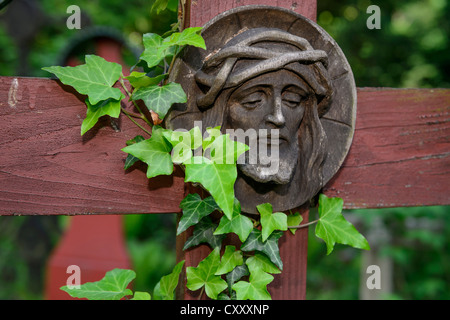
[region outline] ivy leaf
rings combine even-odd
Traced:
[[[223,239],[227,236],[223,235],[213,235],[214,230],[217,228],[217,224],[213,223],[209,217],[204,217],[199,223],[195,225],[193,235],[187,239],[183,248],[184,251],[191,247],[196,246],[201,243],[206,243],[210,245],[213,249],[221,246]]]
[[[140,160],[129,153],[125,161],[124,170],[126,170],[128,169],[138,161]],[[127,146],[140,142],[144,141],[146,139],[140,135],[139,135],[134,138],[129,140],[126,142]]]
[[[217,137],[218,137],[222,134],[220,130],[221,127],[219,126],[212,128],[207,128],[206,131],[208,134],[208,135],[202,142],[203,149],[206,150],[209,146],[209,145],[213,143]]]
[[[253,228],[253,224],[251,220],[246,216],[241,214],[241,206],[238,200],[236,198],[235,200],[233,214],[231,220],[226,216],[224,215],[221,219],[217,228],[214,232],[215,235],[222,234],[230,233],[234,233],[238,235],[241,242],[245,241],[251,232]]]
[[[189,194],[181,201],[180,206],[183,212],[183,214],[179,222],[177,230],[177,235],[181,234],[184,231],[191,226],[196,224],[204,217],[208,215],[214,211],[219,209],[212,197],[209,197],[203,200],[201,198],[199,194]]]
[[[130,300],[151,300],[151,295],[149,293],[145,292],[135,292],[133,298]]]
[[[140,59],[146,62],[149,68],[156,66],[168,55],[168,45],[163,45],[163,39],[160,35],[153,33],[148,33],[143,35],[144,52],[141,54]]]
[[[174,147],[172,151],[172,161],[177,164],[182,163],[188,161],[192,157],[192,153],[191,149],[195,149],[199,148],[202,144],[202,134],[199,127],[195,127],[188,131],[175,131],[167,130],[163,133],[166,138],[172,145]]]
[[[287,216],[283,213],[280,212],[272,213],[273,211],[272,205],[269,203],[265,203],[257,206],[257,210],[259,211],[261,217],[262,235],[262,241],[265,242],[272,232],[276,230],[287,231]]]
[[[260,230],[254,228],[247,239],[242,245],[240,249],[243,251],[258,251],[264,253],[270,260],[272,262],[282,270],[283,264],[279,252],[278,242],[279,238],[283,235],[283,231],[276,231],[271,234],[265,242],[262,241],[262,234]]]
[[[191,149],[196,149],[202,146],[202,134],[199,127],[197,126],[188,131],[184,131],[178,130],[172,131],[167,129],[164,133],[164,135],[169,142],[175,147],[180,144],[184,145]]]
[[[242,143],[234,141],[230,139],[229,134],[226,134],[215,137],[214,141],[208,145],[205,151],[210,150],[210,158],[214,163],[221,164],[235,164],[240,155],[246,152],[249,148],[248,146]]]
[[[271,300],[271,296],[267,290],[267,285],[273,281],[274,277],[268,273],[258,270],[250,270],[250,275],[249,282],[245,281],[240,281],[236,283],[231,288],[236,291],[236,296],[238,300],[247,300],[245,299],[254,300]]]
[[[217,164],[206,158],[196,156],[191,158],[188,162],[184,162],[185,168],[185,182],[189,182],[200,183],[211,195],[227,217],[231,220],[233,215],[234,193],[234,184],[237,177],[237,169],[235,164]]]
[[[149,69],[160,64],[162,60],[169,56],[173,56],[179,47],[187,45],[190,45],[206,49],[205,42],[199,33],[200,33],[201,28],[197,27],[198,28],[187,28],[180,33],[176,32],[172,34],[167,38],[163,38],[157,34],[149,33],[143,35],[144,52],[141,54],[140,59],[146,62]]]
[[[145,73],[141,72],[133,71],[130,75],[125,77],[135,89],[137,89],[141,87],[151,86],[152,85],[156,85],[166,78],[167,74],[162,74],[155,77],[148,77]]]
[[[231,291],[232,285],[237,281],[241,279],[242,277],[250,275],[249,270],[246,264],[243,264],[236,267],[230,272],[226,275],[226,280],[230,291]]]
[[[119,300],[126,296],[133,295],[132,291],[126,288],[129,284],[136,276],[135,271],[124,269],[114,269],[105,273],[104,278],[96,282],[89,282],[81,285],[79,289],[73,288],[69,288],[66,286],[61,287],[60,289],[66,292],[73,297],[78,298],[86,298],[90,300]]]
[[[237,175],[236,161],[239,156],[248,149],[247,145],[230,140],[229,135],[220,135],[219,127],[214,128],[208,128],[209,137],[202,140],[202,147],[211,151],[211,159],[201,156],[192,157],[187,161],[183,163],[186,168],[185,181],[200,183],[212,196],[229,220],[231,220],[233,215],[234,195],[234,185]]]
[[[159,14],[166,9],[168,4],[168,0],[156,0],[152,6],[151,11],[157,10],[156,11],[156,13]]]
[[[254,256],[247,258],[246,263],[246,264],[250,270],[260,270],[269,273],[273,274],[277,274],[281,273],[281,272],[274,263],[272,263],[268,257],[263,254],[256,252]]]
[[[186,267],[187,287],[189,290],[196,291],[204,286],[207,296],[213,299],[217,299],[218,294],[227,288],[227,283],[219,276],[214,274],[216,273],[220,263],[220,248],[215,248],[205,259],[199,263],[198,267]]]
[[[223,255],[219,266],[216,272],[215,271],[215,275],[221,275],[230,272],[236,267],[243,264],[243,256],[242,251],[238,250],[236,252],[236,250],[235,246],[233,246],[229,245],[225,247],[225,251]]]
[[[176,83],[170,83],[163,86],[154,85],[145,87],[141,87],[135,90],[132,95],[133,100],[137,100],[142,99],[145,103],[148,109],[153,111],[157,113],[160,119],[164,119],[172,104],[177,103],[183,103],[187,101],[187,97],[183,89],[180,84]]]
[[[178,0],[156,0],[152,6],[151,11],[157,10],[156,11],[156,12],[158,15],[163,11],[167,9],[171,11],[177,11],[178,7]]]
[[[83,121],[81,127],[81,135],[83,135],[95,125],[100,117],[107,115],[117,119],[120,115],[121,107],[120,100],[108,99],[100,102],[94,105],[91,104],[87,98],[86,100],[87,110],[85,119]],[[124,96],[122,94],[120,98],[121,100]]]
[[[367,250],[371,250],[367,241],[356,229],[353,225],[344,218],[342,214],[343,204],[343,200],[340,198],[329,198],[323,194],[320,194],[319,199],[319,208],[318,206],[319,219],[315,231],[316,236],[324,240],[327,246],[327,255],[331,253],[333,250],[335,243],[347,244],[353,247]]]
[[[121,150],[132,155],[144,162],[148,164],[147,177],[150,178],[160,175],[170,175],[173,171],[173,164],[171,158],[170,152],[172,149],[171,145],[164,137],[162,132],[165,130],[155,125],[152,130],[152,134],[151,138],[131,145],[124,148]]]
[[[288,228],[292,234],[296,234],[295,233],[297,229],[293,228],[289,229],[289,227],[298,226],[303,221],[303,217],[301,216],[299,212],[297,212],[293,214],[289,214],[287,217],[287,222]]]
[[[55,74],[60,80],[64,84],[72,86],[79,93],[87,95],[91,105],[95,105],[102,101],[110,98],[114,100],[120,100],[122,96],[122,92],[117,88],[113,88],[114,83],[119,79],[122,73],[122,68],[119,64],[107,61],[99,56],[93,55],[86,55],[85,59],[86,64],[73,67],[68,67],[54,66],[42,68],[44,70]]]
[[[153,293],[154,299],[159,300],[175,300],[175,290],[178,284],[179,280],[179,276],[182,270],[185,261],[183,260],[176,265],[173,270],[169,275],[163,276],[159,282],[156,285]]]

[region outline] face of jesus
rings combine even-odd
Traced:
[[[237,166],[242,173],[258,182],[265,183],[287,184],[291,181],[297,165],[299,155],[298,132],[304,113],[307,102],[311,97],[309,86],[296,74],[283,68],[282,70],[267,73],[249,80],[236,89],[231,95],[227,104],[227,128],[247,130],[255,129],[257,134],[258,150],[256,163],[246,160]],[[267,139],[263,136],[266,131]],[[274,140],[277,134],[279,138]]]

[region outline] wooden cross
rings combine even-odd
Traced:
[[[141,133],[125,119],[120,119],[117,126],[111,126],[107,119],[84,136],[80,137],[80,125],[85,113],[84,99],[58,81],[38,78],[0,77],[0,134],[2,138],[0,157],[0,215],[116,215],[136,213],[180,213],[179,203],[184,198],[186,190],[182,173],[178,172],[173,176],[148,180],[141,170],[123,171],[125,155],[121,150],[125,141]],[[449,121],[450,89],[418,89],[358,88],[356,129],[351,149],[340,171],[323,189],[324,194],[343,198],[345,208],[379,208],[413,206],[450,205],[449,187],[450,175]],[[276,276],[269,288],[273,299],[306,299],[307,229],[301,229],[294,236],[287,232],[280,241],[280,253],[285,267],[282,274]],[[295,1],[287,0],[196,0],[189,4],[184,26],[201,26],[218,14],[237,6],[252,4],[264,4],[288,8],[313,20],[316,18],[316,0]],[[125,265],[126,255],[121,238],[112,237],[90,243],[93,250],[108,251],[109,246],[116,248],[98,267],[104,271]],[[206,245],[184,252],[180,249],[189,234],[185,233],[177,238],[177,260],[186,259],[186,266],[195,266],[209,252]],[[94,233],[102,217],[94,222],[85,221],[86,236]],[[193,293],[181,288],[178,297],[188,299],[196,298]],[[58,280],[67,279],[65,269],[60,266]],[[304,223],[307,222],[308,209],[303,209]],[[121,228],[118,221],[114,228]],[[68,261],[63,259],[59,263]]]

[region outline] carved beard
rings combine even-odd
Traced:
[[[242,173],[248,177],[260,183],[273,183],[281,185],[288,184],[292,179],[298,163],[299,148],[297,138],[295,142],[287,143],[279,147],[279,152],[278,156],[273,157],[270,150],[271,150],[270,145],[267,146],[267,152],[258,152],[258,159],[257,163],[249,163],[249,157],[247,152],[245,162],[241,164],[238,162],[237,166]]]

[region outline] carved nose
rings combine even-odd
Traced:
[[[274,103],[274,108],[272,113],[267,116],[267,121],[279,127],[285,125],[285,118],[282,112],[282,106],[281,97],[276,97]]]

